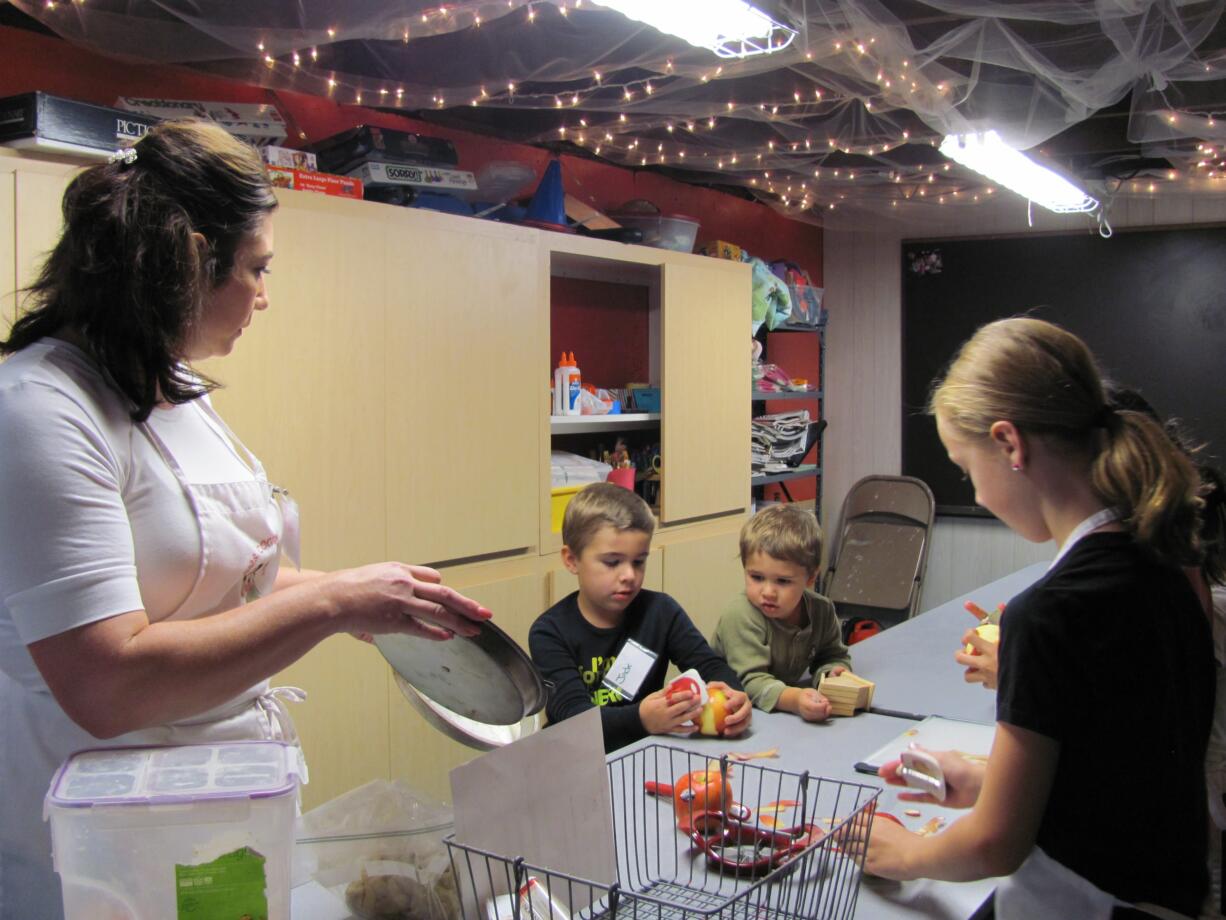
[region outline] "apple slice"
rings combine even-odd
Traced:
[[[723,690],[715,687],[708,687],[708,700],[702,710],[699,728],[701,734],[709,736],[723,736],[727,714],[727,697]]]

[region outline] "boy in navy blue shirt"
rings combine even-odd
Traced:
[[[606,752],[652,734],[692,731],[702,711],[700,700],[688,691],[666,695],[662,689],[670,661],[683,670],[696,669],[710,687],[722,689],[727,696],[726,737],[741,734],[750,724],[751,705],[729,664],[712,649],[677,602],[664,593],[641,589],[655,522],[648,505],[632,491],[610,483],[597,483],[583,489],[569,502],[564,519],[562,559],[567,569],[578,577],[579,588],[536,619],[529,636],[531,657],[544,678],[554,684],[546,711],[551,722],[557,722],[595,706],[600,707]],[[623,662],[612,684],[604,679],[619,657]]]

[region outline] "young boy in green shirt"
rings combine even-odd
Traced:
[[[740,534],[740,553],[745,575],[745,591],[732,602],[721,617],[711,645],[724,656],[738,676],[753,705],[765,711],[782,710],[798,714],[807,721],[825,721],[831,714],[831,702],[816,689],[822,675],[836,676],[851,668],[848,647],[842,642],[840,622],[831,601],[813,590],[821,567],[822,535],[815,516],[788,503],[766,507],[745,523]]]

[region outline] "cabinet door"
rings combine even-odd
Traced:
[[[272,680],[273,686],[293,686],[306,690],[307,698],[304,703],[289,706],[308,763],[310,782],[302,790],[304,812],[362,784],[389,775],[389,685],[394,685],[388,665],[375,647],[345,634],[328,638]]]
[[[271,481],[290,490],[301,508],[303,563],[310,568],[336,569],[387,559],[386,537],[384,419],[388,388],[384,356],[384,284],[387,231],[377,206],[304,192],[279,192],[282,205],[274,218],[274,257],[268,282],[270,308],[256,315],[228,357],[205,363],[204,371],[225,385],[213,398],[223,417],[263,462]]]
[[[61,202],[64,191],[73,173],[67,166],[60,171],[51,172],[33,169],[19,168],[13,174],[13,205],[16,223],[14,242],[15,272],[15,288],[19,292],[34,281],[45,259],[58,240],[62,227]],[[15,318],[21,304],[20,292],[11,307]]]
[[[390,686],[391,777],[406,779],[413,787],[444,801],[451,801],[449,779],[450,770],[482,753],[451,739],[423,719],[404,698],[393,679]],[[479,601],[495,613],[496,622],[526,650],[528,628],[542,609],[542,583],[540,574],[533,573],[479,585],[467,585],[460,588],[461,592]]]
[[[372,205],[303,192],[278,191],[281,206],[274,218],[274,258],[268,280],[269,309],[256,315],[229,356],[204,363],[203,371],[224,385],[212,395],[219,413],[263,463],[271,480],[289,490],[299,503],[302,523],[303,566],[330,571],[385,559],[384,454],[383,276],[385,232]],[[388,774],[388,670],[377,650],[346,635],[330,638],[272,680],[306,689],[308,701],[291,708],[311,770],[311,783],[304,788],[304,808],[314,807],[357,785]]]
[[[0,336],[7,336],[9,327],[16,316],[16,233],[15,210],[15,174],[10,171],[0,171]]]
[[[387,410],[388,546],[394,557],[414,562],[442,562],[521,551],[537,545],[541,395],[545,374],[539,358],[538,328],[545,301],[541,291],[535,232],[440,214],[391,208],[386,231],[391,247],[386,283],[388,318],[385,352],[389,378]]]
[[[714,633],[721,613],[733,598],[744,589],[744,577],[739,555],[739,534],[736,530],[703,538],[670,544],[664,550],[664,590],[678,601],[698,628],[709,640]]]
[[[744,264],[686,256],[664,265],[662,325],[662,452],[661,519],[664,524],[743,510],[749,497],[750,361],[749,339],[750,301],[749,270]]]

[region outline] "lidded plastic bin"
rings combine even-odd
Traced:
[[[288,920],[297,792],[303,767],[299,748],[276,741],[238,741],[184,746],[93,749],[75,753],[56,772],[44,803],[44,817],[50,819],[55,867],[61,878],[66,920],[143,920],[251,915]]]
[[[642,245],[686,253],[692,253],[700,225],[697,220],[681,215],[669,215],[619,212],[608,215],[623,226],[641,230],[643,234]]]
[[[635,199],[622,205],[620,209],[610,213],[609,217],[623,226],[641,230],[643,234],[642,244],[687,253],[692,252],[700,225],[697,220],[680,214],[664,215],[654,203],[645,199]]]

